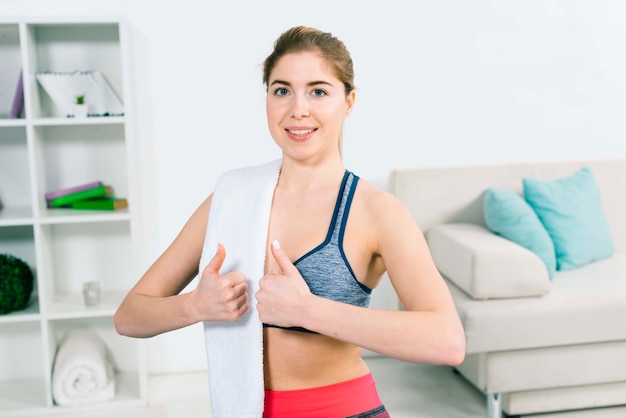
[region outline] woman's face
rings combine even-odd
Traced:
[[[335,75],[330,65],[318,54],[311,52],[289,53],[279,59],[269,76],[266,107],[269,130],[274,140],[287,156],[300,160],[306,160],[323,158],[329,155],[339,155],[338,142],[344,119],[350,114],[354,101],[354,91],[346,97],[344,85]]]

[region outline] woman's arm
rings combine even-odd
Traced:
[[[464,332],[454,304],[447,287],[434,264],[422,233],[406,209],[391,195],[376,192],[376,199],[367,202],[372,211],[370,227],[375,235],[378,248],[374,257],[381,256],[391,281],[404,307],[405,311],[391,311],[363,308],[337,302],[312,295],[295,267],[280,248],[271,248],[274,256],[283,270],[282,275],[270,275],[261,286],[270,293],[260,293],[259,310],[262,316],[271,315],[260,320],[283,326],[300,326],[390,357],[406,361],[420,363],[457,365],[463,361],[465,350]]]
[[[236,271],[221,276],[218,272],[227,254],[223,246],[219,245],[213,258],[202,274],[196,288],[184,294],[179,294],[191,281],[197,273],[203,246],[212,196],[209,196],[190,218],[172,243],[147,271],[130,291],[118,309],[114,317],[116,330],[119,334],[134,337],[149,337],[204,321],[235,320],[248,310],[247,295],[247,285],[242,273]]]

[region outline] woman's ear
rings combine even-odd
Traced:
[[[356,93],[353,89],[346,97],[346,117],[349,116],[353,108],[355,101],[356,97]]]

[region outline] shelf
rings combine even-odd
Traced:
[[[0,339],[0,356],[3,360],[0,364],[0,411],[16,408],[26,408],[30,406],[46,406],[45,383],[47,372],[44,366],[44,349],[41,343],[42,334],[40,322],[17,322],[15,323],[0,323],[0,335],[10,335],[11,339]]]
[[[0,324],[16,323],[21,322],[35,322],[40,320],[41,318],[39,305],[37,299],[37,295],[34,295],[31,299],[31,301],[25,309],[17,311],[2,315],[0,315]]]
[[[0,197],[2,200],[2,206],[6,209],[0,209],[0,217],[5,210],[11,208],[32,207],[31,196],[31,176],[29,168],[29,156],[26,129],[22,127],[2,127],[0,130]]]
[[[130,103],[130,73],[126,63],[129,58],[122,21],[93,18],[81,21],[77,18],[32,19],[22,18],[13,21],[1,20],[0,28],[0,252],[18,257],[30,266],[35,280],[30,302],[25,309],[0,316],[0,417],[37,416],[52,413],[62,416],[67,409],[55,405],[52,398],[51,377],[56,351],[63,336],[72,329],[89,327],[100,335],[114,358],[116,373],[116,397],[113,401],[82,408],[86,411],[145,403],[146,366],[140,351],[141,342],[137,339],[122,337],[115,332],[113,317],[117,308],[138,277],[136,269],[137,240],[134,233],[136,213],[132,209],[132,180],[133,132],[129,124],[131,116],[125,107],[124,116],[64,117],[34,76],[40,71],[68,71],[97,69],[105,78],[123,103]],[[130,208],[113,211],[96,211],[46,207],[45,193],[95,181],[112,186],[114,196],[129,199]],[[101,301],[97,306],[85,306],[82,294],[83,282],[100,281],[102,290]],[[10,117],[21,71],[23,79],[24,105],[18,119]]]
[[[2,227],[2,235],[0,235],[0,252],[8,253],[21,259],[31,266],[35,265],[36,261],[34,243],[34,231],[32,225],[11,225]]]
[[[91,125],[105,125],[122,124],[126,121],[124,117],[106,117],[102,116],[94,117],[90,117],[84,118],[63,118],[59,117],[49,118],[39,118],[32,121],[33,126],[68,126]]]
[[[67,126],[90,125],[104,125],[125,124],[125,118],[120,116],[111,117],[99,116],[90,116],[86,118],[64,118],[60,117],[40,118],[28,120],[21,118],[13,119],[15,118],[0,117],[0,128],[25,127],[28,125],[39,126]]]
[[[44,409],[48,406],[46,400],[45,381],[42,377],[41,379],[17,379],[0,381],[0,417],[17,416],[21,410],[22,414],[27,412],[32,414],[34,411],[40,408],[43,416]]]
[[[0,119],[0,128],[11,127],[25,127],[27,122],[23,119],[22,119],[1,118]]]
[[[125,296],[126,292],[120,291],[112,291],[103,289],[101,295],[101,302],[95,306],[87,306],[85,305],[82,293],[57,294],[51,301],[47,310],[47,316],[51,319],[62,319],[91,318],[113,316],[117,308]]]
[[[116,385],[116,394],[114,399],[110,401],[77,407],[66,407],[53,405],[51,410],[47,410],[45,383],[44,379],[24,379],[0,382],[0,417],[24,416],[27,412],[29,417],[44,415],[51,412],[60,417],[64,416],[62,412],[67,411],[75,415],[77,411],[84,411],[86,415],[95,409],[102,410],[113,410],[117,408],[137,406],[144,404],[139,395],[139,389],[137,380],[133,373],[116,373],[115,377]],[[112,411],[112,416],[116,415]]]
[[[0,210],[0,227],[10,226],[14,226],[33,225],[32,208],[28,207],[5,207]]]
[[[84,223],[107,222],[121,222],[130,220],[130,214],[128,209],[121,209],[113,211],[103,211],[77,210],[62,208],[57,209],[41,209],[38,221],[42,225],[63,224]]]
[[[52,102],[43,89],[34,79],[34,74],[39,71],[68,71],[98,69],[111,85],[114,91],[120,96],[123,89],[119,24],[111,22],[85,24],[79,23],[57,24],[35,23],[28,25],[28,43],[33,50],[31,74],[34,97],[34,101],[38,104],[34,112],[34,118],[49,117],[66,117],[57,106]]]
[[[98,124],[48,125],[34,127],[34,133],[35,162],[41,174],[37,179],[38,203],[39,208],[45,208],[44,194],[47,192],[94,181],[101,181],[105,184],[112,186],[114,195],[118,197],[128,197],[127,146],[126,142],[125,125],[117,124]]]
[[[128,222],[92,222],[84,224],[69,223],[42,225],[42,242],[48,250],[41,266],[42,270],[41,274],[45,278],[46,296],[45,309],[52,317],[95,316],[106,314],[113,316],[115,305],[122,301],[120,295],[128,291],[129,285],[134,280],[133,273],[132,242],[130,238],[130,226]],[[88,281],[99,281],[105,296],[102,306],[98,309],[85,309],[81,299],[83,283]]]
[[[129,374],[126,379],[132,382],[128,384],[133,387],[133,391],[136,395],[138,390],[135,384],[142,379],[137,373],[142,362],[137,358],[140,351],[136,339],[121,336],[116,333],[113,326],[113,318],[110,316],[107,317],[86,317],[74,318],[52,319],[48,321],[51,343],[53,350],[52,352],[56,352],[58,346],[68,331],[79,328],[89,328],[98,334],[107,347],[112,357],[115,367],[116,373]]]

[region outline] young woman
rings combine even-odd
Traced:
[[[341,156],[342,125],[355,104],[354,72],[350,55],[342,42],[330,34],[308,27],[295,27],[282,34],[264,63],[263,80],[267,88],[266,108],[269,131],[282,153],[278,177],[272,196],[262,277],[253,278],[259,283],[251,295],[250,278],[240,271],[220,271],[230,249],[220,245],[206,268],[199,266],[209,219],[214,195],[209,196],[189,220],[175,240],[132,289],[116,313],[115,322],[119,334],[138,337],[148,337],[199,322],[211,323],[237,321],[252,310],[263,324],[264,417],[388,417],[367,366],[361,357],[362,348],[408,362],[456,365],[463,361],[465,348],[464,333],[449,291],[434,265],[420,229],[405,208],[395,198],[345,169]],[[367,308],[371,292],[386,272],[405,309],[390,311]],[[181,295],[180,291],[201,271],[197,288]]]

